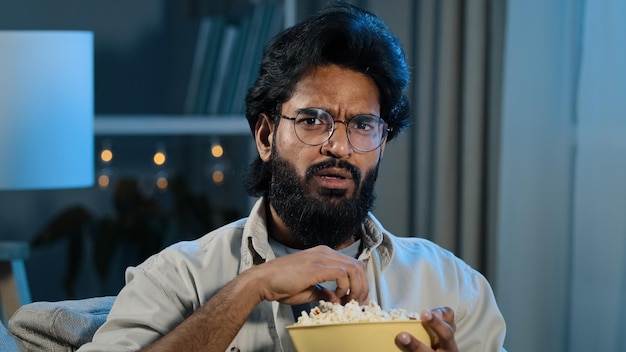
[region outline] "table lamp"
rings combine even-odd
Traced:
[[[92,186],[94,181],[93,150],[93,33],[84,31],[26,31],[0,31],[0,190],[31,190],[75,188]],[[20,305],[30,302],[30,294],[24,268],[23,259],[28,256],[29,248],[27,242],[3,241],[0,233],[0,316],[5,322]]]

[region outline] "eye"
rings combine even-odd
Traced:
[[[300,114],[296,120],[296,123],[304,125],[316,125],[324,123],[317,117],[309,116],[300,116]]]
[[[370,133],[376,130],[376,129],[379,124],[378,118],[373,116],[361,116],[363,115],[352,118],[349,123],[350,124],[350,128],[361,133]]]
[[[322,110],[318,109],[302,109],[298,114],[295,121],[297,125],[303,128],[315,128],[326,127],[332,124],[332,117],[326,112]]]

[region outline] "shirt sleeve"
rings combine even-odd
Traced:
[[[497,305],[491,288],[487,280],[479,272],[467,267],[469,281],[466,284],[465,288],[466,292],[464,306],[464,310],[456,320],[456,325],[457,329],[455,336],[459,350],[462,351],[501,351],[505,352],[503,346],[506,330],[505,321]]]
[[[99,328],[91,342],[81,347],[78,351],[82,352],[105,351],[115,352],[120,351],[135,351],[150,344],[166,334],[183,321],[192,309],[170,289],[164,286],[162,280],[157,279],[154,274],[142,267],[129,267],[126,272],[126,284],[118,295],[105,323]]]

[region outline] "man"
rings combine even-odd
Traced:
[[[399,41],[376,16],[346,4],[335,2],[312,17],[278,35],[266,47],[257,81],[247,94],[247,115],[260,157],[251,164],[247,181],[248,192],[261,196],[247,218],[222,227],[197,240],[174,245],[126,272],[127,284],[119,294],[105,324],[97,332],[92,343],[82,347],[80,351],[294,351],[286,326],[293,324],[300,312],[321,300],[344,303],[354,299],[363,304],[371,299],[385,308],[400,308],[421,312],[420,317],[435,336],[432,347],[419,342],[406,332],[395,337],[395,343],[403,351],[501,351],[506,327],[485,278],[445,250],[423,239],[393,237],[370,213],[374,199],[374,185],[387,140],[393,139],[408,123],[408,104],[405,95],[410,76]]]

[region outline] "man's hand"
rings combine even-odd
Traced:
[[[409,352],[424,352],[428,351],[451,352],[459,352],[454,337],[454,333],[456,329],[454,321],[454,311],[448,307],[443,307],[420,312],[420,317],[426,329],[432,332],[432,346],[427,346],[420,342],[407,332],[403,332],[397,335],[395,339],[395,343],[402,351]]]
[[[249,269],[245,274],[254,276],[254,280],[258,283],[262,300],[275,301],[291,305],[322,300],[344,304],[353,299],[362,304],[367,302],[369,292],[366,274],[366,267],[363,262],[342,254],[326,246],[319,246],[293,254],[284,256]],[[337,287],[333,292],[318,285],[326,281],[336,282]]]

